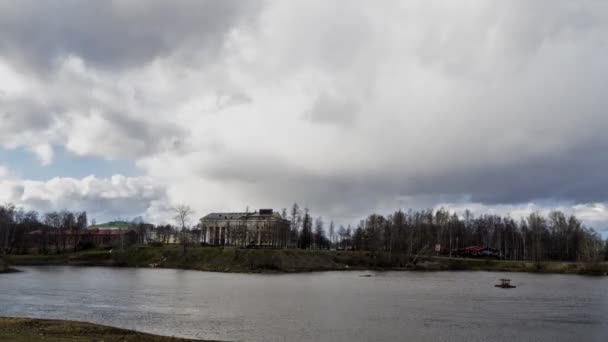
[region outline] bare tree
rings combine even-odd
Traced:
[[[11,234],[11,227],[14,231],[15,224],[15,220],[16,208],[13,204],[7,204],[4,206],[0,207],[0,231],[4,231],[4,246],[2,249],[2,254],[4,255],[8,254],[9,246],[9,242],[13,234]]]
[[[335,235],[335,226],[333,221],[334,220],[330,221],[329,231],[330,245],[330,249],[333,248],[334,241]]]
[[[314,247],[318,249],[324,248],[326,244],[326,239],[324,227],[324,223],[322,217],[317,217],[314,222],[315,226],[315,230],[313,234]]]
[[[181,236],[182,234],[181,242],[183,246],[183,250],[184,256],[186,253],[187,244],[186,233],[186,228],[190,221],[193,211],[190,206],[182,204],[175,207],[174,210],[175,215],[173,217],[177,225],[181,227]]]

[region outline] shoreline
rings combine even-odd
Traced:
[[[1,270],[0,273],[1,274],[18,273],[21,272],[20,270],[13,268],[6,268],[8,269]]]
[[[127,329],[118,328],[86,322],[67,320],[58,320],[15,317],[0,317],[0,340],[5,341],[26,342],[30,342],[42,340],[52,342],[64,342],[71,341],[80,342],[97,340],[106,342],[141,341],[164,342],[185,342],[204,341],[149,334]]]
[[[13,266],[36,266],[53,265],[152,268],[179,269],[231,273],[254,273],[279,274],[330,271],[481,271],[574,274],[603,276],[608,275],[608,262],[590,264],[575,262],[547,261],[539,263],[528,261],[515,261],[484,259],[473,259],[438,257],[423,257],[415,264],[395,258],[389,263],[384,255],[374,255],[369,252],[357,251],[304,250],[288,249],[247,249],[212,247],[191,247],[184,257],[180,246],[153,247],[149,246],[134,246],[122,251],[117,251],[97,249],[73,253],[40,255],[13,255],[6,259]]]
[[[19,270],[12,268],[9,265],[4,259],[0,259],[0,274],[7,273],[14,273],[19,272]]]

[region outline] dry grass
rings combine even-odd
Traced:
[[[152,335],[121,329],[80,322],[18,318],[0,318],[0,341],[23,342],[45,341],[50,342],[80,342],[89,341],[119,342],[129,341],[173,342],[188,341],[195,341],[190,340]]]

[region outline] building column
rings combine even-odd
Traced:
[[[258,247],[261,246],[261,231],[259,225],[257,228],[257,243]]]

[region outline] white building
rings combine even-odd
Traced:
[[[260,247],[272,247],[277,248],[284,247],[288,247],[290,222],[282,218],[279,213],[275,212],[271,209],[262,209],[252,213],[243,212],[221,213],[211,213],[200,219],[200,224],[203,242],[212,245]]]

